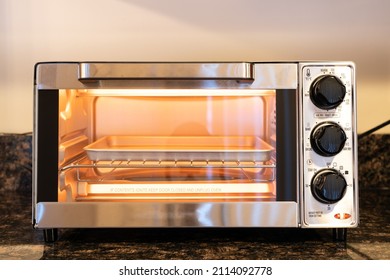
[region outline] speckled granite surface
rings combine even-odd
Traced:
[[[32,134],[0,134],[0,191],[4,190],[31,191],[31,176],[32,154]]]
[[[359,182],[360,188],[368,187],[373,185],[377,187],[390,187],[390,134],[382,134],[377,135],[375,134],[363,138],[359,140],[358,146],[359,168]]]
[[[305,229],[101,229],[69,229],[60,231],[60,239],[54,244],[44,244],[42,231],[31,229],[31,174],[28,167],[31,162],[31,136],[19,134],[16,138],[0,139],[1,158],[0,175],[0,251],[0,259],[385,259],[390,260],[390,208],[389,159],[390,135],[371,135],[361,140],[359,144],[360,227],[348,230],[348,243],[333,242],[329,230]],[[16,159],[21,162],[14,163]]]

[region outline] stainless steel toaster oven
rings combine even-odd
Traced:
[[[33,185],[33,226],[44,230],[46,241],[54,241],[59,228],[240,227],[290,227],[335,229],[336,235],[343,237],[347,228],[356,227],[358,223],[356,112],[355,66],[349,62],[48,62],[42,62],[35,65],[34,82]]]

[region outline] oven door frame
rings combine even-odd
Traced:
[[[299,194],[300,188],[300,133],[298,97],[298,63],[126,63],[62,62],[60,63],[39,63],[35,66],[34,83],[33,184],[33,225],[37,228],[88,228],[111,227],[263,227],[301,227]],[[178,80],[194,88],[248,88],[276,90],[276,155],[276,176],[277,186],[276,201],[258,202],[90,202],[57,202],[59,180],[58,163],[58,108],[52,104],[58,104],[58,89],[80,89],[146,87],[174,87]],[[154,68],[161,69],[156,73],[163,73],[167,69],[180,69],[186,75],[176,76],[158,74],[152,77],[150,70]],[[140,68],[145,69],[139,74],[133,71]]]

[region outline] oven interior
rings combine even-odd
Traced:
[[[59,102],[58,167],[59,173],[58,202],[120,201],[274,201],[276,196],[276,90],[234,89],[194,89],[190,90],[148,89],[81,89],[59,90]]]

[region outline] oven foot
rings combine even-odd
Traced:
[[[345,228],[333,228],[333,240],[335,241],[342,242],[346,242],[347,238],[347,229]]]
[[[58,229],[44,229],[44,241],[48,243],[52,243],[56,241],[58,238]]]

